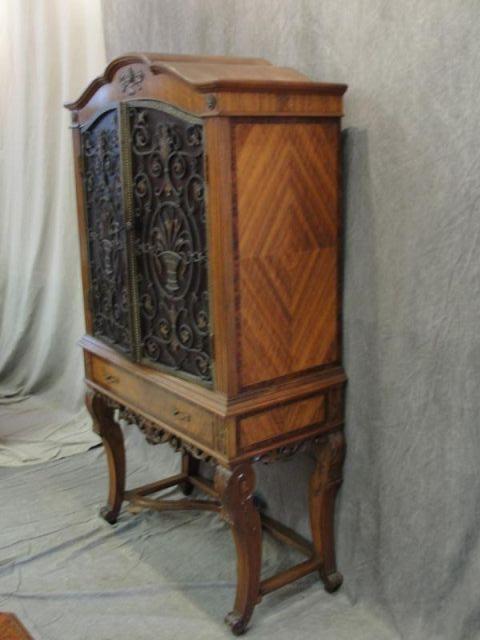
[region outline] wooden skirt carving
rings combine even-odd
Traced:
[[[230,526],[237,550],[237,591],[233,609],[224,619],[236,636],[245,632],[255,606],[264,595],[317,570],[327,592],[332,592],[340,587],[343,579],[336,566],[334,543],[334,508],[336,494],[342,482],[342,470],[345,453],[345,440],[341,426],[313,438],[306,438],[289,447],[281,446],[264,454],[227,465],[221,463],[215,457],[152,421],[144,418],[124,405],[97,391],[88,391],[85,401],[93,419],[94,429],[102,438],[107,456],[109,471],[109,489],[107,503],[101,510],[101,516],[111,524],[116,523],[123,501],[129,501],[131,512],[145,509],[164,510],[205,510],[217,512]],[[263,513],[254,500],[255,479],[254,462],[269,463],[290,457],[298,451],[311,446],[315,454],[316,464],[309,485],[309,505],[312,542]],[[150,444],[168,443],[182,455],[182,467],[178,474],[151,484],[125,490],[126,462],[122,431],[119,423],[122,419],[139,427]],[[266,530],[276,538],[303,553],[307,560],[266,579],[261,579],[262,529]],[[174,486],[179,486],[187,497],[195,487],[203,492],[208,499],[185,498],[178,501],[147,497]],[[199,474],[199,460],[215,466],[214,482],[207,480]]]

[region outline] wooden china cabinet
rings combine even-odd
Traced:
[[[335,496],[340,485],[345,448],[343,432],[345,374],[341,364],[341,288],[340,123],[345,85],[316,83],[294,70],[276,67],[262,59],[150,54],[129,54],[114,60],[76,101],[65,106],[71,111],[87,335],[81,341],[85,357],[87,402],[96,430],[104,441],[111,485],[102,517],[114,524],[124,500],[142,509],[203,509],[217,512],[230,524],[237,550],[237,591],[233,610],[225,617],[234,634],[242,634],[261,596],[316,570],[328,591],[335,591],[343,581],[335,563],[333,522]],[[282,459],[311,446],[317,461],[308,490],[312,543],[263,513],[254,497],[254,464]],[[130,490],[125,487],[125,451],[119,417],[136,423],[151,444],[167,442],[183,455],[178,475]],[[305,554],[304,562],[271,577],[261,577],[262,529]],[[164,489],[178,484],[187,497],[174,501],[153,496]],[[213,482],[200,474],[199,460],[215,466]],[[206,498],[188,497],[194,488],[204,493]]]

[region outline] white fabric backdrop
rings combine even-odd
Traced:
[[[83,405],[82,364],[80,349],[72,347],[83,332],[83,321],[69,118],[62,106],[64,101],[76,97],[89,81],[104,69],[105,51],[99,0],[1,0],[0,5],[0,321],[0,465],[39,461],[85,449],[94,441]]]

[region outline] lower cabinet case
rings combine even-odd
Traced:
[[[263,59],[151,54],[130,54],[112,61],[75,102],[66,105],[71,112],[76,175],[78,215],[87,334],[79,341],[85,356],[86,403],[105,448],[109,471],[109,492],[102,516],[113,525],[125,500],[135,509],[215,511],[230,525],[237,552],[237,589],[233,609],[225,618],[235,636],[243,633],[261,596],[316,571],[328,592],[336,590],[343,583],[334,558],[334,501],[342,480],[345,443],[343,432],[346,376],[341,364],[341,284],[340,123],[345,85],[317,83],[290,69],[275,67]],[[270,517],[255,496],[255,465],[287,459],[302,449],[316,458],[308,489],[311,541]],[[176,475],[145,486],[127,488],[122,419],[137,424],[150,444],[168,443],[181,454],[181,467]],[[305,554],[305,561],[267,578],[261,574],[262,535],[264,531]],[[186,497],[169,501],[155,494],[178,485]],[[213,481],[202,476],[200,462],[214,466]]]

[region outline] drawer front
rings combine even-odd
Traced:
[[[217,417],[185,400],[161,388],[154,383],[136,376],[109,362],[91,354],[91,380],[106,390],[111,392],[133,410],[137,409],[182,433],[189,436],[200,444],[214,447]]]
[[[248,416],[239,420],[239,445],[242,450],[246,450],[258,444],[286,436],[309,426],[317,426],[326,421],[325,395],[315,396],[315,397],[293,402]]]

